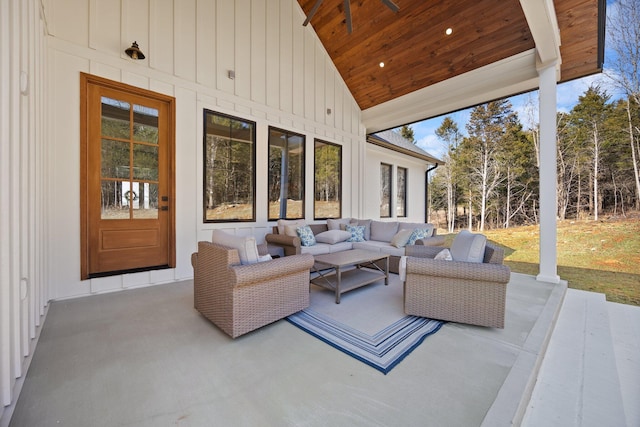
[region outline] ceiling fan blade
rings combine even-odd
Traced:
[[[303,26],[307,26],[312,18],[314,16],[318,9],[321,4],[322,4],[323,0],[317,0],[313,7],[312,8],[309,14],[303,23]]]
[[[344,0],[344,5],[346,20],[347,29],[349,34],[353,33],[352,32],[352,24],[350,6],[350,0]]]
[[[391,0],[381,0],[383,4],[384,4],[395,13],[396,13],[399,11],[399,7]]]

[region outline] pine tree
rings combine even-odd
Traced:
[[[400,129],[400,134],[406,139],[412,143],[416,144],[415,135],[413,129],[408,125],[403,125]]]

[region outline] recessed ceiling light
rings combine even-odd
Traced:
[[[451,35],[453,31],[452,28],[448,28],[445,30],[445,34],[447,35]]]
[[[385,64],[384,62],[380,62],[379,64],[380,68],[382,68],[386,65]]]

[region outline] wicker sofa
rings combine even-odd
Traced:
[[[285,256],[307,253],[315,255],[338,252],[353,249],[364,249],[390,255],[389,260],[389,271],[397,274],[398,270],[400,257],[405,254],[405,246],[397,247],[391,244],[392,239],[397,232],[403,229],[408,230],[418,228],[431,228],[431,236],[416,241],[415,245],[443,245],[445,236],[438,236],[436,229],[432,224],[391,221],[361,220],[351,219],[351,224],[366,225],[365,240],[360,242],[341,241],[333,243],[318,243],[308,247],[303,246],[300,237],[282,233],[282,225],[273,226],[273,233],[265,235],[265,240],[270,245],[282,248]],[[329,219],[326,223],[308,224],[316,237],[321,233],[329,231]]]
[[[309,273],[314,261],[312,255],[304,254],[241,266],[238,250],[201,240],[198,244],[198,252],[192,254],[191,260],[194,270],[194,307],[223,331],[234,338],[297,312],[309,306]]]
[[[504,328],[507,283],[510,279],[510,269],[503,264],[504,250],[487,242],[482,263],[432,259],[442,251],[444,247],[426,246],[412,246],[406,248],[406,272],[404,296],[404,305],[406,314],[443,320],[499,328]]]

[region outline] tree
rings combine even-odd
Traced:
[[[454,230],[457,205],[455,194],[455,170],[456,166],[455,151],[462,138],[457,125],[450,117],[445,117],[441,125],[435,132],[438,137],[445,144],[444,163],[441,174],[443,176],[446,193],[446,211],[448,232],[453,234]]]
[[[497,187],[504,178],[503,170],[499,161],[504,145],[504,140],[507,129],[518,121],[517,116],[511,109],[511,103],[507,100],[497,100],[475,107],[472,111],[467,127],[469,137],[462,141],[468,153],[466,157],[472,187],[469,195],[475,194],[479,197],[480,219],[479,231],[484,231],[488,203]]]
[[[538,186],[537,141],[534,131],[527,134],[523,131],[522,125],[514,113],[507,117],[505,132],[502,142],[502,148],[498,154],[500,163],[505,177],[499,189],[502,196],[497,202],[496,212],[502,211],[502,220],[498,222],[505,228],[509,228],[512,219],[518,216],[522,219],[518,222],[532,222],[530,218],[536,219],[535,204],[532,208],[528,205],[538,192]]]
[[[403,125],[400,129],[400,134],[406,139],[412,143],[416,144],[415,135],[413,129],[408,125]]]
[[[572,117],[579,129],[582,140],[590,146],[589,150],[591,154],[591,179],[592,185],[590,189],[591,194],[590,199],[590,210],[595,220],[598,220],[600,201],[599,181],[600,173],[601,154],[603,147],[607,142],[605,137],[605,122],[611,111],[611,105],[607,104],[610,98],[606,91],[602,90],[596,85],[588,88],[584,95],[580,96],[578,104],[571,110]]]
[[[618,0],[612,11],[608,13],[607,21],[607,44],[614,53],[609,72],[605,71],[610,78],[627,94],[628,135],[635,179],[636,209],[640,209],[640,169],[639,165],[640,149],[640,124],[637,120],[634,125],[632,110],[632,104],[640,105],[640,0]]]

